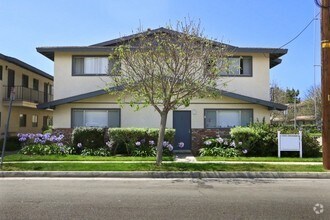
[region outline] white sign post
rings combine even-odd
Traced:
[[[302,158],[302,131],[299,131],[299,134],[281,134],[279,130],[278,133],[278,156],[280,159],[281,155],[281,151],[299,151],[300,158]]]

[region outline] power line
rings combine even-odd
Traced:
[[[280,47],[278,48],[280,49],[289,44],[299,37],[313,22],[315,20],[317,20],[317,18],[320,13],[320,12],[314,17],[313,18],[302,30],[303,31],[301,31],[292,39],[286,43],[284,44]],[[314,0],[316,1],[318,0]]]

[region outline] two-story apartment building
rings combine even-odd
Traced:
[[[151,107],[136,111],[129,107],[129,99],[123,107],[117,104],[115,95],[110,95],[104,90],[106,82],[110,82],[111,78],[107,73],[109,63],[108,56],[115,47],[137,37],[136,34],[88,46],[76,47],[40,47],[36,50],[54,62],[54,81],[56,85],[54,96],[54,101],[38,105],[38,108],[45,109],[49,108],[54,109],[54,128],[70,132],[72,128],[79,126],[125,127],[159,127],[159,114]],[[269,92],[269,70],[281,62],[280,57],[287,53],[287,49],[259,48],[249,48],[230,46],[234,54],[230,59],[231,63],[238,66],[237,71],[223,77],[228,77],[228,86],[222,92],[222,96],[216,99],[196,99],[192,101],[189,107],[170,112],[168,116],[167,127],[176,129],[180,137],[176,136],[176,141],[185,141],[185,150],[198,147],[202,136],[219,134],[231,127],[247,125],[252,122],[263,121],[269,122],[271,109],[283,110],[287,107],[270,101]],[[164,32],[170,34],[178,33],[164,28],[159,28],[150,32]]]
[[[45,110],[36,108],[37,104],[48,102],[53,100],[52,89],[53,91],[53,76],[50,75],[18,59],[0,53],[0,86],[1,90],[0,95],[0,138],[2,138],[5,130],[5,126],[7,119],[9,107],[10,94],[13,88],[15,94],[15,98],[12,105],[12,109],[9,127],[9,135],[14,135],[18,133],[25,133],[29,132],[34,133],[41,132],[43,126],[46,127],[51,123],[53,111],[50,109]]]

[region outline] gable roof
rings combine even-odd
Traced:
[[[0,53],[0,59],[4,60],[10,63],[14,64],[32,72],[33,72],[48,79],[53,80],[53,76],[45,72],[22,61],[13,57],[7,56],[3,54]]]
[[[56,106],[70,103],[78,101],[85,99],[91,98],[102,95],[108,94],[108,91],[101,89],[96,91],[90,92],[83,94],[73,96],[66,98],[55,100],[50,102],[44,103],[37,105],[38,110],[39,109],[54,109]],[[251,103],[261,105],[266,107],[270,110],[286,110],[288,106],[264,100],[243,95],[223,90],[220,90],[216,89],[216,93],[217,92],[222,95],[232,98],[237,99]],[[125,88],[123,86],[120,86],[116,87],[112,87],[109,91],[121,91]]]
[[[84,46],[76,47],[78,46],[60,47],[36,47],[37,51],[45,56],[50,59],[54,61],[54,52],[61,51],[65,52],[66,51],[71,51],[80,52],[91,51],[96,52],[100,51],[105,52],[109,52],[115,47],[128,41],[133,39],[138,38],[141,33],[136,33],[138,34],[134,34],[114,39],[102,42],[88,46]],[[286,54],[288,50],[287,49],[277,48],[243,47],[239,47],[215,41],[211,41],[216,45],[223,45],[225,46],[235,53],[235,52],[248,53],[265,53],[270,54],[270,68],[271,68],[281,63],[280,57]],[[173,35],[178,35],[183,33],[172,30],[166,28],[160,27],[160,28],[149,30],[142,33],[146,33],[149,35],[156,33],[165,33]]]

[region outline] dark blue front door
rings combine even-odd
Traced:
[[[175,135],[174,150],[190,150],[191,148],[191,112],[189,111],[173,111],[173,128],[176,130]],[[185,147],[181,148],[178,146],[180,142],[184,142],[184,146]]]

